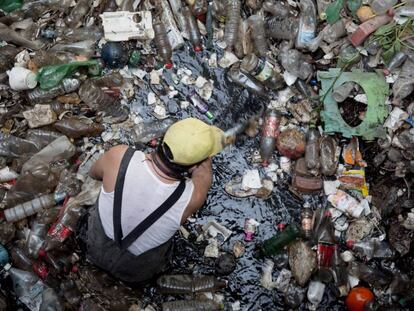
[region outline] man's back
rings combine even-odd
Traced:
[[[128,167],[125,178],[121,215],[122,230],[125,237],[131,231],[168,198],[176,188],[179,182],[167,183],[163,182],[151,171],[144,153],[136,151]],[[194,186],[192,182],[189,178],[186,182],[185,191],[178,201],[158,220],[137,239],[128,249],[133,254],[138,255],[148,250],[164,243],[170,239],[179,228],[183,213],[191,198]],[[114,235],[113,222],[113,209],[114,191],[104,191],[113,189],[105,189],[104,183],[99,199],[99,213],[104,231],[109,238],[113,239]]]

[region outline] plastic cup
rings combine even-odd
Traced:
[[[32,89],[36,87],[37,83],[36,74],[29,70],[25,68],[21,67],[15,67],[8,71],[9,79],[9,84],[12,89],[17,91],[26,90]]]

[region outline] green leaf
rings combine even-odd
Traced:
[[[389,63],[389,62],[392,58],[395,53],[395,50],[393,45],[391,48],[387,50],[382,53],[382,57],[384,61],[385,64]]]
[[[401,49],[401,42],[398,40],[397,40],[394,45],[394,48],[395,52],[399,52]]]
[[[374,34],[374,36],[379,36],[386,35],[391,33],[395,30],[395,26],[396,26],[394,22],[387,24],[378,28]]]
[[[332,25],[333,24],[337,21],[338,21],[340,17],[340,13],[344,5],[344,0],[335,0],[337,1],[330,3],[325,12],[326,14],[326,18],[328,23]]]

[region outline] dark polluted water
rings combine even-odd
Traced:
[[[245,244],[246,250],[243,256],[237,260],[237,265],[234,272],[223,278],[228,280],[228,287],[222,291],[228,304],[240,300],[241,310],[287,310],[282,293],[276,290],[267,290],[259,284],[264,261],[253,258],[253,250],[256,243],[271,237],[277,232],[276,224],[298,222],[302,203],[287,190],[287,181],[278,184],[269,199],[264,200],[253,197],[240,199],[232,197],[225,193],[224,186],[233,176],[242,175],[245,170],[254,168],[248,159],[259,144],[258,138],[243,138],[235,144],[213,158],[213,183],[204,206],[194,216],[196,222],[186,222],[185,227],[192,233],[188,241],[177,234],[175,241],[175,250],[172,266],[166,273],[182,273],[215,274],[215,260],[203,256],[206,242],[196,243],[194,237],[201,225],[214,220],[233,231],[231,237],[221,245],[221,250],[231,252],[235,241],[241,241]],[[225,70],[221,68],[212,68],[207,64],[211,52],[206,51],[196,54],[186,46],[181,50],[174,53],[173,62],[176,67],[190,69],[194,77],[201,76],[214,81],[213,95],[208,102],[215,117],[211,122],[204,116],[198,113],[193,106],[189,106],[186,111],[179,110],[174,117],[181,118],[193,116],[226,130],[238,120],[259,112],[267,103],[255,95],[251,95],[244,89],[233,84],[227,80]],[[154,303],[159,307],[163,301],[184,299],[184,296],[161,296],[152,283],[143,290],[142,301]],[[327,286],[323,301],[317,310],[344,310],[344,304],[335,298]],[[258,232],[252,242],[244,242],[243,230],[245,218],[253,218],[259,222]],[[170,71],[164,70],[162,78],[167,85],[171,85],[183,95],[178,100],[184,100],[184,96],[194,89],[194,86],[174,84]],[[149,88],[143,88],[137,94],[137,99],[131,109],[146,111],[140,100],[145,99]],[[165,94],[162,86],[151,85],[151,89],[163,99]],[[273,278],[275,281],[281,269],[274,268]],[[306,301],[297,310],[307,310]],[[219,60],[222,55],[217,51]]]

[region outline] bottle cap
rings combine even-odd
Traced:
[[[197,52],[201,52],[203,49],[201,45],[195,45],[194,47],[194,51]]]
[[[170,61],[166,63],[165,66],[166,69],[172,69],[173,68],[173,64],[172,61]]]
[[[277,229],[281,231],[283,231],[285,229],[286,225],[287,224],[281,223],[277,225]]]
[[[214,118],[214,115],[209,111],[208,111],[204,114],[206,115],[209,120],[210,118],[210,120]]]
[[[347,247],[351,249],[352,249],[354,245],[354,241],[350,240],[349,239],[346,243]]]

